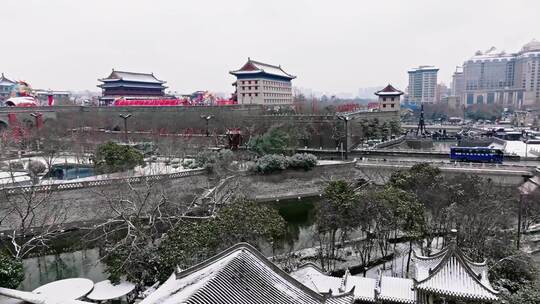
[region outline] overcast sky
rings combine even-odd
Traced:
[[[29,81],[34,88],[82,90],[88,89],[97,91],[98,78],[107,76],[113,68],[120,70],[151,72],[166,81],[171,89],[182,92],[206,89],[221,92],[231,92],[234,79],[228,72],[241,67],[248,57],[265,62],[281,65],[288,72],[298,76],[293,85],[318,91],[338,93],[345,92],[356,93],[360,87],[381,86],[390,82],[404,90],[407,82],[407,69],[420,65],[435,65],[440,67],[439,80],[448,83],[454,69],[477,50],[495,46],[510,52],[517,51],[533,38],[540,39],[540,0],[353,0],[349,1],[329,0],[175,0],[33,0],[2,0],[0,4],[1,46],[0,70],[9,77]]]

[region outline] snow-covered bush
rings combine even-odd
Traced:
[[[315,155],[307,153],[298,153],[291,156],[288,160],[289,168],[293,169],[297,169],[310,170],[315,167],[317,163],[317,159]]]
[[[317,159],[314,155],[306,153],[299,153],[292,156],[288,157],[281,155],[272,154],[268,154],[258,158],[254,166],[249,169],[253,171],[264,174],[275,172],[287,169],[297,169],[310,170],[315,167],[317,163]]]
[[[287,157],[280,155],[272,154],[268,154],[258,158],[254,167],[257,172],[265,174],[283,170],[288,167],[288,161]]]

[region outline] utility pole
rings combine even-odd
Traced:
[[[127,123],[127,119],[131,117],[133,115],[130,113],[128,114],[120,114],[119,117],[121,117],[124,121],[124,140],[127,145],[128,142],[128,136]]]

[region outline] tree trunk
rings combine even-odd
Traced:
[[[412,240],[410,240],[409,243],[409,250],[407,262],[406,273],[406,278],[409,278],[409,273],[410,265],[412,250]]]

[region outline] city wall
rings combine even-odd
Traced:
[[[136,177],[80,182],[66,183],[55,185],[44,185],[32,187],[5,188],[0,190],[0,199],[2,203],[0,207],[0,231],[12,230],[21,223],[21,216],[14,212],[15,207],[24,211],[28,206],[36,207],[26,224],[34,227],[45,226],[53,224],[61,224],[65,228],[72,226],[89,226],[93,223],[117,216],[113,208],[124,211],[134,206],[142,206],[143,212],[150,212],[150,205],[145,202],[165,200],[164,204],[160,207],[162,212],[172,212],[183,211],[193,202],[195,198],[213,185],[213,182],[203,169],[166,175],[157,175],[145,177]],[[147,201],[145,199],[148,193]]]
[[[313,148],[332,148],[339,147],[345,136],[344,123],[334,115],[268,115],[264,107],[243,105],[232,106],[152,107],[94,107],[70,106],[23,108],[0,108],[0,124],[5,127],[9,126],[8,113],[15,113],[19,122],[31,127],[35,123],[31,113],[42,113],[44,117],[44,125],[45,129],[63,132],[76,129],[80,130],[93,129],[124,131],[124,122],[120,115],[125,114],[132,114],[127,121],[128,130],[134,132],[133,138],[155,137],[160,134],[168,133],[194,135],[206,134],[207,122],[202,116],[211,117],[208,123],[208,130],[210,134],[224,134],[227,129],[234,128],[241,128],[246,142],[252,134],[260,134],[272,127],[287,127],[291,130],[301,131],[306,136],[298,145]],[[347,142],[349,149],[360,143],[363,136],[361,123],[370,120],[376,120],[380,123],[392,120],[399,121],[399,112],[359,112],[346,114],[353,118],[348,122]],[[113,138],[119,135],[106,134],[105,136]],[[142,135],[144,131],[148,135]]]

